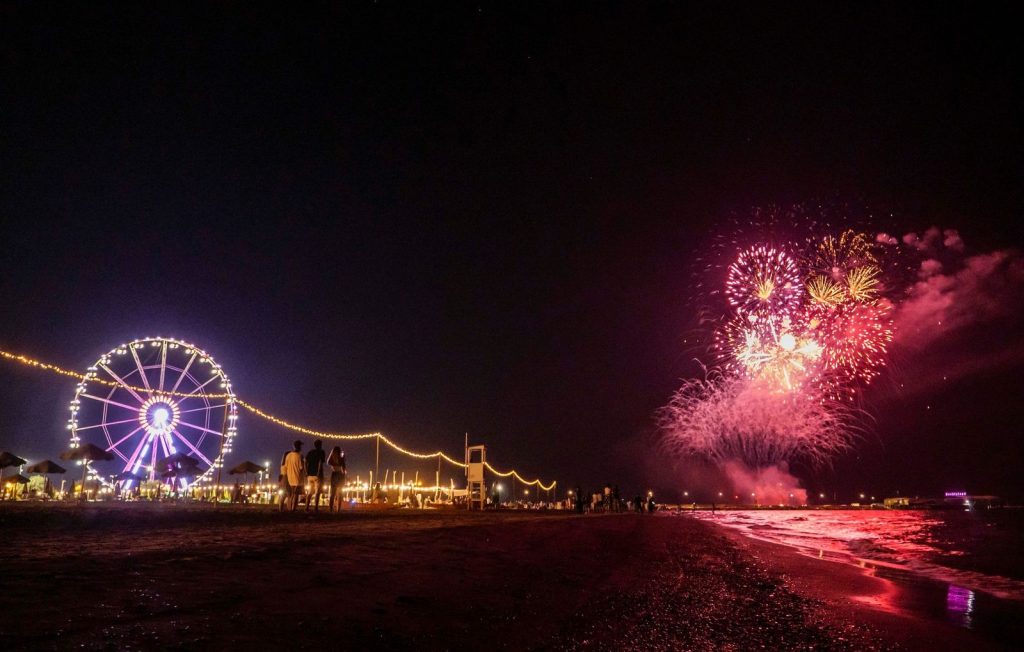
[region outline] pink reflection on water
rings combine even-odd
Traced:
[[[949,584],[947,591],[947,598],[946,602],[947,612],[947,618],[956,625],[968,628],[972,628],[975,597],[975,592],[960,586]]]
[[[698,517],[735,529],[754,538],[787,545],[806,555],[856,565],[881,580],[876,572],[878,568],[912,574],[947,583],[968,591],[982,591],[1001,598],[1024,600],[1024,581],[951,567],[942,564],[941,556],[961,556],[967,553],[954,542],[940,539],[938,533],[944,523],[942,514],[918,511],[876,510],[734,510],[715,514],[697,513]],[[887,598],[870,597],[872,601],[881,600],[880,608],[884,608],[898,590],[894,585]]]

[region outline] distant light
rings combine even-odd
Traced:
[[[950,498],[962,498],[967,496],[967,492],[963,491],[945,491],[945,497]]]

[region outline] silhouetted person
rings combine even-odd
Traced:
[[[306,505],[306,510],[308,513],[311,501],[315,501],[315,511],[318,512],[324,477],[324,468],[326,464],[326,456],[322,448],[322,441],[317,439],[314,443],[314,448],[306,456],[306,471],[308,478],[310,487]]]
[[[574,497],[574,503],[575,511],[579,514],[583,514],[585,506],[582,497],[582,490],[578,485],[575,490]]]
[[[299,493],[302,489],[303,481],[303,461],[301,453],[302,441],[296,440],[293,444],[293,450],[288,452],[283,456],[281,469],[282,485],[285,492],[281,504],[281,511],[293,511],[297,508]]]
[[[633,502],[634,509],[636,513],[643,514],[643,502],[642,498],[639,494],[634,497]]]
[[[331,469],[329,502],[331,511],[335,512],[340,511],[343,500],[343,492],[347,474],[347,468],[345,454],[339,446],[335,446],[332,450],[327,462]]]
[[[648,513],[653,514],[656,510],[657,506],[653,497],[653,495],[648,497],[647,508]]]

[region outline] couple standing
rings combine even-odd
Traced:
[[[325,465],[330,466],[332,470],[330,481],[330,506],[333,511],[340,511],[342,500],[342,492],[347,474],[345,455],[338,445],[334,447],[329,458],[325,456],[321,440],[315,440],[313,449],[307,453],[304,461],[301,453],[302,441],[297,439],[293,445],[293,450],[286,453],[282,459],[281,474],[281,482],[284,492],[279,510],[295,510],[307,479],[309,484],[305,509],[308,513],[311,502],[318,513],[320,500],[323,491],[324,469]]]

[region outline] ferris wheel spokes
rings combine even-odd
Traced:
[[[171,390],[171,394],[177,393],[178,388],[188,372],[189,369],[197,357],[197,353],[193,352],[187,363],[181,371],[181,373],[177,381],[174,385]]]
[[[132,431],[127,434],[127,435],[116,442],[111,443],[111,445],[105,450],[109,451],[113,451],[120,456],[127,462],[127,458],[117,449],[117,446],[136,434],[146,426],[140,426]]]
[[[139,408],[105,398],[83,393],[81,396],[87,398],[124,408],[136,412]],[[101,425],[110,425],[108,424],[98,424]]]
[[[159,382],[158,388],[161,393],[164,388],[166,366],[167,354],[167,342],[161,342],[161,360]]]
[[[105,364],[100,364],[97,366],[107,372],[122,388],[126,390],[135,398],[140,402],[142,402],[146,400],[131,386],[121,377],[113,371]],[[145,380],[145,374],[142,373],[143,380]],[[148,384],[146,384],[147,391],[149,389]]]
[[[222,432],[208,428],[196,425],[185,421],[181,421],[179,425],[183,425],[215,435],[219,436],[223,436]]]
[[[204,388],[211,382],[218,379],[220,376],[215,370],[214,376],[201,385],[200,385],[190,392],[184,396],[186,397],[194,396],[193,395]]]
[[[129,419],[103,423],[87,426],[77,428],[77,430],[81,431],[90,429],[99,428],[106,426],[121,425],[126,423],[130,423],[137,422],[137,418],[133,418]]]
[[[152,393],[147,377],[140,360],[137,351],[138,346],[132,344],[129,349],[136,364],[142,381],[146,389],[151,393]]]
[[[212,462],[186,438],[182,434],[176,430],[172,432],[196,455],[203,461],[208,465],[212,465]]]
[[[217,405],[205,406],[197,408],[194,408],[186,410],[181,410],[180,414],[190,413],[192,412],[201,411],[220,408],[222,407],[226,407],[226,404],[219,404]]]

